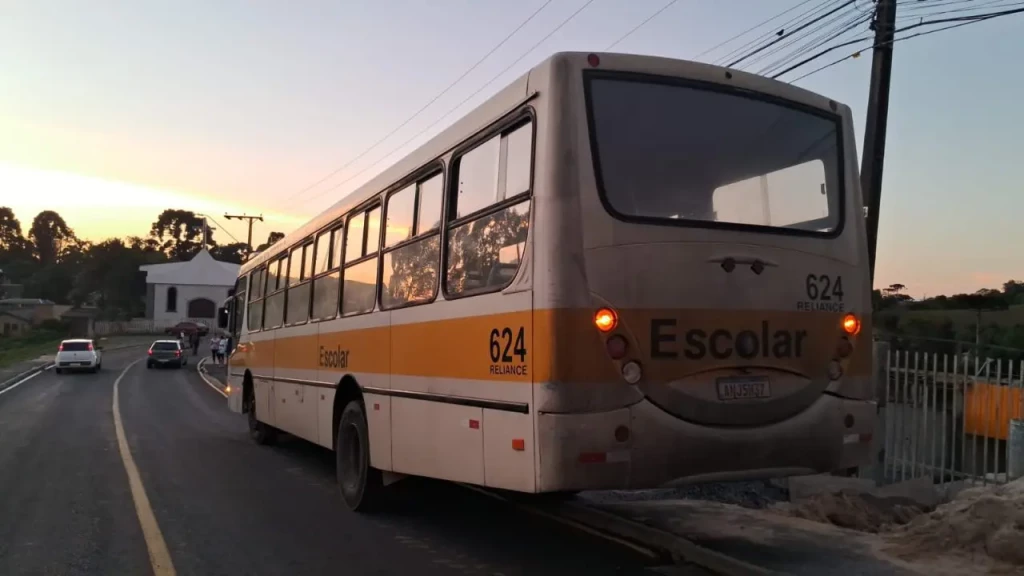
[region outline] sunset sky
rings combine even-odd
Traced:
[[[264,214],[268,221],[256,224],[254,241],[263,241],[271,230],[290,231],[438,131],[556,50],[602,50],[669,0],[597,0],[490,86],[397,154],[385,156],[487,82],[583,5],[587,0],[554,0],[493,56],[389,140],[320,185],[301,192],[360,153],[425,105],[546,0],[341,1],[218,0],[0,1],[0,205],[12,206],[25,228],[41,209],[57,209],[80,236],[95,240],[111,236],[144,235],[162,208],[183,208],[211,214],[244,242],[245,225],[223,221],[224,211]],[[897,43],[896,48],[876,285],[903,283],[914,296],[969,291],[1024,277],[1024,261],[1018,248],[1024,241],[1024,194],[1020,182],[1020,131],[1024,123],[1024,80],[1018,72],[1024,53],[1024,15],[1016,15]],[[802,0],[680,0],[615,48],[619,51],[690,58]],[[866,53],[797,83],[853,106],[861,145],[871,57]],[[711,62],[736,45],[699,57]],[[998,9],[1013,2],[976,0]],[[945,0],[952,10],[964,1]]]

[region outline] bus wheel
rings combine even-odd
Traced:
[[[382,472],[369,466],[369,447],[368,428],[363,403],[358,400],[351,400],[344,409],[338,426],[336,442],[336,468],[337,482],[346,505],[352,510],[362,512],[370,511],[379,506],[383,489]]]
[[[248,408],[247,413],[248,425],[250,437],[259,445],[267,445],[273,443],[276,438],[277,432],[273,427],[259,421],[256,416],[256,410],[254,396],[250,388],[244,400]]]

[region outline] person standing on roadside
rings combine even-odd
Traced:
[[[198,332],[192,334],[192,352],[193,356],[198,356],[198,352],[201,338]]]
[[[226,364],[227,349],[228,343],[228,339],[222,335],[219,339],[218,344],[218,354],[220,359],[220,363]]]
[[[210,357],[214,364],[218,364],[219,340],[215,335],[212,335],[210,339],[209,349],[210,351]]]

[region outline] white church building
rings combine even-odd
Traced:
[[[168,326],[184,320],[202,320],[213,328],[216,324],[217,310],[228,296],[236,281],[240,265],[215,260],[205,248],[188,261],[140,266],[140,270],[146,273],[147,292],[146,299],[146,317],[158,325]]]

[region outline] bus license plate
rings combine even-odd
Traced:
[[[719,399],[724,401],[766,398],[771,397],[771,391],[769,381],[767,377],[728,377],[717,379],[717,391]]]

